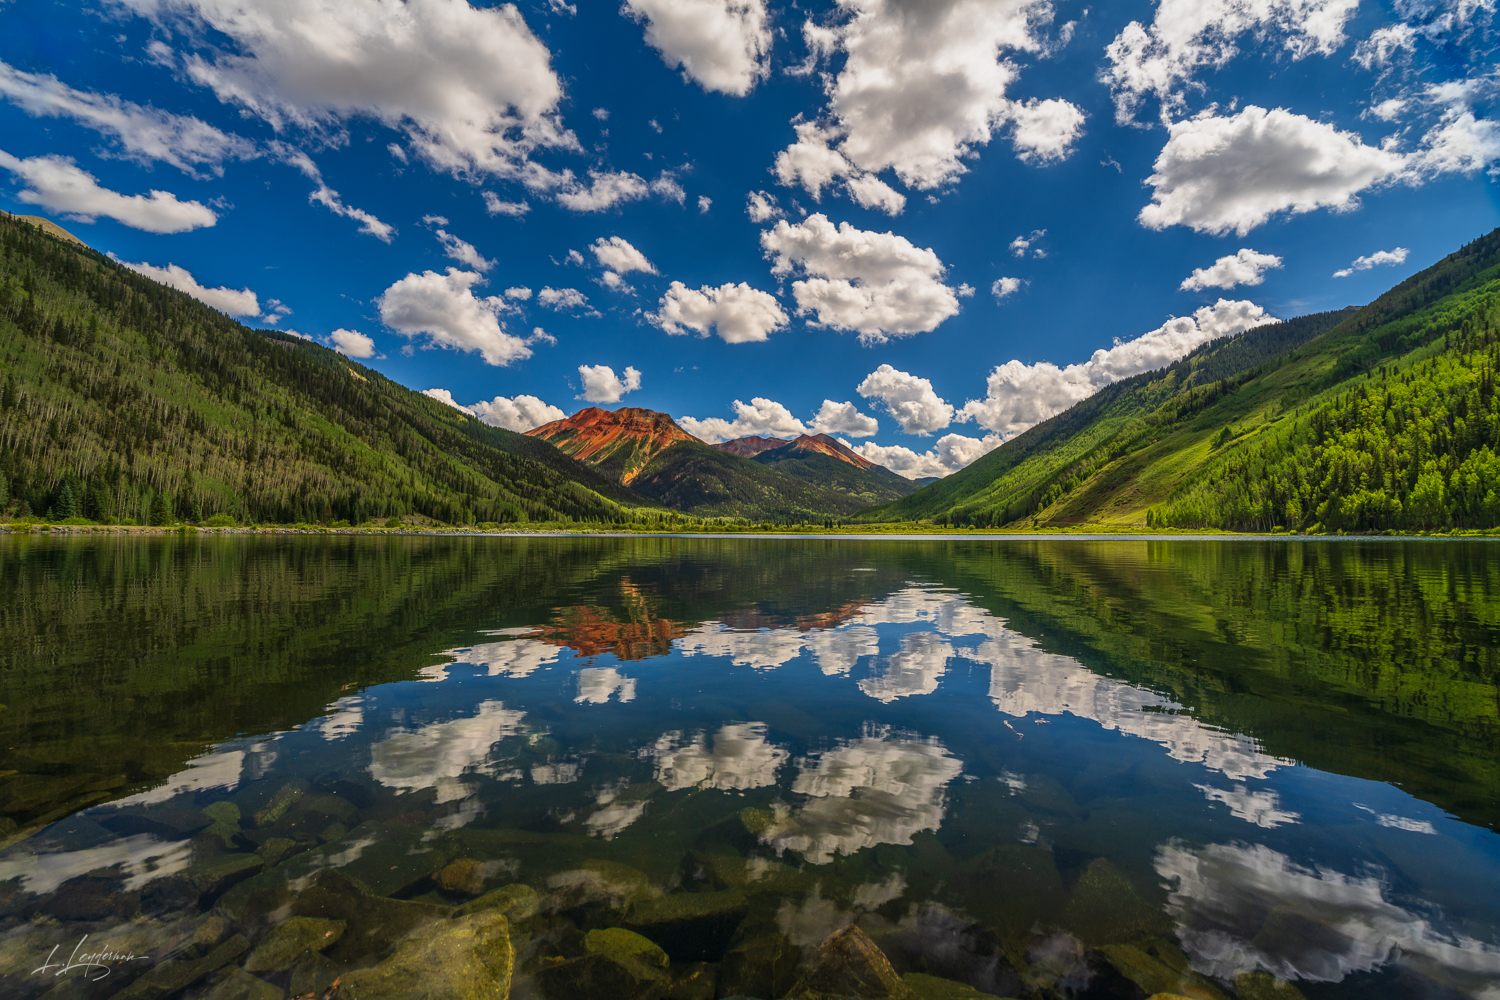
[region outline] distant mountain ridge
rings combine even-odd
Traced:
[[[527,436],[545,440],[572,457],[591,466],[601,473],[626,485],[638,477],[652,458],[678,442],[702,442],[685,431],[667,414],[642,408],[625,407],[612,411],[590,406],[562,420],[550,422],[526,432]]]
[[[815,519],[847,515],[868,506],[896,499],[915,489],[916,485],[865,459],[826,435],[804,435],[791,441],[763,437],[743,438],[724,443],[733,447],[712,446],[687,433],[667,414],[628,406],[612,412],[591,406],[569,417],[533,429],[528,435],[548,442],[647,499],[693,515]],[[744,457],[743,451],[753,451],[753,458]]]
[[[786,439],[751,435],[741,437],[711,445],[715,449],[746,458],[751,458],[764,451],[781,447],[787,443]]]

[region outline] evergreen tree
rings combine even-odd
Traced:
[[[172,522],[171,499],[165,491],[158,491],[153,499],[150,511],[150,524],[154,526],[164,526]]]

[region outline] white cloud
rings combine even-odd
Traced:
[[[632,271],[639,271],[649,274],[658,274],[657,270],[643,254],[626,240],[618,236],[599,238],[589,247],[599,264],[623,275]]]
[[[498,317],[506,307],[505,300],[498,296],[478,298],[471,289],[485,280],[480,274],[449,267],[444,275],[428,270],[420,274],[410,273],[386,289],[376,300],[384,325],[406,337],[427,336],[432,345],[468,352],[479,352],[487,364],[501,366],[530,357],[532,353],[523,341],[505,331]]]
[[[635,19],[647,21],[645,41],[660,52],[667,67],[682,69],[685,78],[692,78],[707,90],[743,97],[769,72],[768,63],[772,41],[764,0],[626,0],[625,8]]]
[[[618,274],[611,271],[606,271],[597,280],[605,288],[625,294],[634,294],[635,289]]]
[[[1211,340],[1238,334],[1276,320],[1252,302],[1220,299],[1213,305],[1201,307],[1190,317],[1175,318],[1137,338],[1095,352],[1087,362],[1061,368],[1047,361],[1027,365],[1015,359],[997,367],[988,375],[986,399],[967,401],[957,414],[958,422],[973,421],[1006,439],[1062,411],[1116,381],[1165,366]]]
[[[1366,70],[1382,69],[1389,65],[1400,51],[1413,51],[1418,32],[1408,24],[1398,22],[1375,30],[1369,38],[1357,44],[1352,58]]]
[[[584,308],[588,306],[588,298],[575,288],[566,288],[556,289],[544,286],[537,295],[538,303],[545,307],[556,310],[575,308]]]
[[[449,225],[450,220],[444,216],[433,214],[427,214],[422,217],[422,224],[429,226],[445,226]]]
[[[670,334],[681,335],[693,331],[706,338],[711,330],[727,343],[764,342],[771,333],[788,325],[788,317],[774,295],[751,287],[748,283],[727,283],[718,287],[704,286],[697,291],[673,280],[656,313],[647,315],[648,320]]]
[[[1003,443],[1004,438],[994,434],[978,439],[950,433],[938,439],[934,447],[925,452],[918,452],[903,446],[883,446],[870,442],[858,445],[846,441],[842,442],[863,457],[909,479],[933,477],[942,478],[968,465]]]
[[[1222,234],[1233,230],[1242,236],[1280,212],[1305,213],[1324,207],[1342,211],[1354,207],[1358,192],[1399,175],[1406,165],[1400,153],[1365,145],[1357,135],[1283,109],[1267,110],[1253,105],[1230,117],[1205,116],[1176,122],[1147,182],[1154,187],[1152,203],[1141,210],[1138,221],[1153,230],[1183,224],[1197,231]]]
[[[664,199],[674,201],[681,206],[685,204],[686,194],[684,190],[670,171],[664,171],[658,177],[650,182],[649,187],[651,192]]]
[[[558,178],[527,160],[538,147],[577,148],[576,138],[562,127],[556,111],[563,92],[545,45],[534,36],[514,4],[478,8],[463,0],[415,0],[309,5],[298,0],[262,0],[251,8],[236,0],[120,0],[140,13],[158,20],[179,14],[186,37],[202,37],[202,24],[232,39],[233,49],[184,56],[187,76],[213,90],[220,100],[253,111],[280,131],[290,125],[334,133],[351,117],[368,117],[405,132],[410,147],[436,168],[457,174],[478,172],[522,180],[535,187],[550,187]]]
[[[515,286],[504,289],[504,296],[509,299],[520,301],[525,301],[531,298],[533,292],[530,288],[522,286]]]
[[[447,256],[479,272],[487,272],[495,266],[495,261],[486,258],[471,244],[439,228],[435,233],[441,243]]]
[[[565,258],[566,265],[586,266],[585,260],[582,254],[575,249],[570,249]]]
[[[1208,800],[1226,805],[1233,816],[1266,829],[1273,829],[1281,825],[1298,823],[1301,817],[1299,813],[1281,809],[1278,793],[1273,790],[1249,791],[1244,784],[1237,785],[1230,791],[1211,786],[1194,784]]]
[[[602,122],[608,121],[610,114],[609,109],[602,107],[597,107],[592,110],[593,117]]]
[[[117,140],[125,157],[142,162],[161,161],[197,177],[202,167],[222,174],[221,163],[230,158],[248,159],[258,155],[253,142],[224,132],[190,116],[180,116],[123,100],[117,96],[75,90],[51,75],[26,73],[0,61],[0,95],[34,117],[70,118],[87,127]]]
[[[954,289],[942,283],[945,267],[931,249],[920,249],[896,234],[859,230],[846,222],[835,228],[823,214],[814,214],[794,226],[784,219],[761,235],[762,247],[774,258],[773,273],[781,277],[800,269],[808,278],[792,282],[799,315],[815,313],[817,325],[858,332],[861,343],[867,346],[932,329],[960,310]]]
[[[1024,258],[1029,250],[1037,257],[1046,257],[1046,251],[1035,245],[1046,235],[1047,229],[1037,229],[1026,235],[1018,235],[1008,244],[1008,248],[1014,257]]]
[[[689,433],[711,444],[746,436],[764,436],[782,438],[791,438],[809,433],[808,427],[791,413],[782,403],[756,396],[749,405],[737,399],[732,403],[737,418],[732,422],[718,417],[699,419],[691,417],[680,417],[677,422]]]
[[[569,210],[580,212],[597,212],[606,210],[626,201],[639,200],[647,196],[649,189],[647,182],[639,176],[628,171],[604,172],[589,170],[591,185],[587,186],[575,182],[559,191],[556,196],[557,201]]]
[[[872,173],[859,170],[843,154],[828,146],[839,134],[814,122],[802,122],[794,126],[798,141],[776,155],[773,169],[780,183],[787,186],[800,186],[816,201],[821,200],[823,189],[838,182],[852,199],[863,207],[896,216],[904,210],[906,198]],[[772,209],[776,201],[761,191],[751,194],[750,214],[753,221],[761,221],[780,211]]]
[[[747,196],[747,214],[752,222],[759,223],[775,218],[784,217],[784,212],[780,209],[775,196],[763,191],[752,191]]]
[[[1348,268],[1335,271],[1333,276],[1338,278],[1347,277],[1358,271],[1367,270],[1377,266],[1386,265],[1398,265],[1405,262],[1409,254],[1409,248],[1397,247],[1392,250],[1381,250],[1370,255],[1357,258]]]
[[[390,243],[395,233],[395,229],[367,211],[344,204],[338,193],[321,182],[318,188],[309,195],[309,201],[322,204],[337,215],[353,219],[361,223],[359,232],[374,236],[386,243]]]
[[[1214,287],[1227,290],[1239,285],[1254,286],[1263,283],[1265,271],[1283,267],[1283,259],[1275,255],[1259,253],[1247,248],[1242,248],[1235,254],[1218,258],[1210,268],[1197,268],[1180,285],[1180,290],[1194,291]]]
[[[701,194],[697,199],[697,204],[700,214],[705,214],[710,210],[712,203],[712,198]]]
[[[852,401],[837,402],[825,398],[811,425],[812,434],[845,435],[851,437],[869,437],[877,433],[879,429],[878,421],[873,417],[860,412]]]
[[[1194,75],[1202,68],[1220,69],[1238,53],[1236,39],[1245,34],[1277,39],[1294,60],[1314,54],[1330,55],[1345,42],[1344,26],[1357,10],[1360,0],[1160,0],[1151,26],[1131,21],[1104,50],[1110,64],[1100,76],[1113,90],[1118,122],[1128,124],[1148,95],[1158,98],[1164,122],[1185,107],[1187,91],[1195,89]]]
[[[199,284],[186,269],[170,263],[165,267],[159,267],[145,263],[132,263],[121,260],[122,265],[153,280],[183,292],[204,303],[230,316],[258,316],[261,310],[256,293],[248,288],[237,290],[226,287],[207,288]]]
[[[1002,276],[992,283],[991,292],[998,303],[1018,291],[1025,282],[1020,278]]]
[[[527,345],[540,342],[555,346],[558,342],[556,337],[548,333],[541,327],[534,327],[532,333],[526,340]]]
[[[873,174],[863,174],[849,177],[846,182],[846,188],[852,200],[862,207],[872,210],[878,210],[893,216],[901,214],[904,210],[907,198]]]
[[[1487,119],[1476,119],[1473,113],[1461,107],[1454,107],[1445,113],[1441,121],[1423,137],[1423,148],[1408,157],[1414,181],[1429,175],[1448,173],[1473,174],[1500,160],[1500,123]],[[1493,176],[1498,172],[1493,168],[1489,171]]]
[[[498,396],[491,400],[468,405],[458,403],[447,389],[435,388],[424,390],[423,394],[476,417],[483,423],[521,433],[550,422],[562,419],[565,415],[561,409],[546,403],[535,396],[519,395],[512,398]],[[471,659],[466,659],[461,662],[478,662]],[[508,647],[513,644],[503,644]]]
[[[503,200],[492,192],[486,191],[482,193],[487,213],[492,216],[499,215],[504,215],[516,218],[524,217],[530,210],[530,205],[525,201],[513,202]]]
[[[827,28],[808,22],[803,31],[814,60],[843,52],[846,60],[836,75],[825,78],[829,112],[825,124],[799,126],[797,143],[778,158],[777,174],[784,184],[802,183],[815,196],[820,185],[841,177],[877,174],[889,168],[908,187],[927,190],[953,181],[968,169],[962,161],[990,142],[997,130],[1009,128],[1019,157],[1041,162],[1067,155],[1080,132],[1083,116],[1077,108],[1061,100],[1019,102],[1005,96],[1020,72],[1006,52],[1041,53],[1047,46],[1040,33],[1051,23],[1052,5],[1024,0],[940,0],[918,5],[889,0],[841,0],[842,23]]]
[[[374,342],[372,338],[356,331],[340,328],[334,330],[330,335],[329,339],[335,351],[351,358],[366,359],[373,357],[375,352]]]
[[[10,171],[27,186],[13,197],[18,203],[38,205],[76,220],[90,223],[100,216],[111,218],[127,226],[153,233],[178,233],[215,225],[218,215],[197,201],[179,201],[173,193],[152,189],[148,195],[124,195],[100,186],[93,176],[75,165],[71,159],[59,156],[41,156],[19,159],[0,149],[0,167]]]
[[[856,390],[865,398],[878,400],[897,421],[905,433],[924,436],[948,426],[954,415],[954,407],[936,394],[930,381],[898,370],[887,364],[883,364],[863,380]]]
[[[591,402],[615,403],[624,395],[640,388],[642,381],[640,372],[632,367],[625,367],[623,380],[618,376],[611,367],[603,365],[589,366],[579,365],[578,371],[583,384],[583,391],[579,397]]]

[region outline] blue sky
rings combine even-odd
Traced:
[[[757,0],[630,0],[622,6],[531,0],[516,7],[451,0],[263,0],[247,12],[230,0],[121,0],[76,4],[13,0],[0,9],[0,208],[53,218],[96,247],[256,324],[312,336],[418,390],[438,390],[486,420],[519,430],[593,403],[664,409],[705,438],[827,430],[905,475],[942,475],[1117,378],[1162,365],[1207,339],[1268,321],[1362,302],[1499,224],[1494,0],[1170,0],[1089,5],[1069,0],[872,0],[784,5]]]

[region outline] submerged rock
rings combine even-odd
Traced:
[[[679,961],[704,961],[721,957],[748,911],[748,900],[738,890],[703,893],[674,893],[638,903],[631,908],[625,925],[658,943]]]
[[[1102,857],[1094,859],[1080,876],[1062,916],[1062,923],[1090,945],[1137,940],[1171,933],[1172,923],[1161,909],[1148,903],[1110,861]]]
[[[115,995],[116,1000],[159,1000],[188,987],[239,958],[249,947],[248,941],[241,935],[236,935],[215,948],[206,957],[190,960],[168,960],[160,963],[135,980],[132,984]]]
[[[267,865],[273,866],[279,863],[296,851],[298,846],[297,842],[289,838],[277,837],[272,837],[263,842],[256,851],[257,855],[264,859]]]
[[[204,1000],[282,1000],[284,991],[241,969],[237,968],[232,970],[228,976],[210,988],[204,996]]]
[[[289,996],[294,997],[302,997],[311,994],[321,997],[339,976],[343,968],[330,960],[325,955],[314,952],[303,955],[292,968],[289,983]]]
[[[257,855],[245,853],[234,853],[208,859],[192,866],[183,873],[190,881],[199,894],[199,904],[204,907],[235,885],[256,875],[266,867],[266,861]]]
[[[402,942],[391,956],[372,968],[360,969],[343,976],[339,990],[340,1000],[404,1000],[409,997],[422,997],[426,1000],[508,1000],[514,964],[508,921],[501,913],[487,912],[451,920],[421,931]]]
[[[787,936],[774,930],[769,930],[763,933],[747,936],[734,944],[724,956],[720,972],[721,991],[725,996],[785,997],[795,981],[802,952]]]
[[[800,977],[787,996],[797,1000],[834,1000],[838,998],[857,997],[867,1000],[917,1000],[917,994],[896,973],[887,958],[862,930],[853,924],[833,933],[819,947],[814,957],[812,967]]]
[[[669,961],[667,954],[653,942],[622,927],[591,931],[584,937],[586,955],[544,967],[536,978],[547,1000],[593,1000],[598,997],[613,1000],[663,1000],[673,981],[666,971]]]
[[[539,896],[531,886],[517,883],[493,890],[470,901],[457,909],[456,915],[461,916],[491,910],[504,914],[514,927],[531,920],[538,911]]]
[[[1277,978],[1266,972],[1259,971],[1247,973],[1241,973],[1235,976],[1235,991],[1240,1000],[1304,1000],[1303,994],[1293,985]]]
[[[448,892],[470,895],[478,895],[482,890],[484,879],[484,863],[473,859],[465,858],[453,862],[436,873],[434,880],[438,887]]]
[[[339,941],[347,927],[345,921],[313,917],[293,917],[277,924],[253,950],[245,963],[245,969],[250,972],[289,969],[304,953],[325,951]]]
[[[552,891],[546,908],[550,910],[565,910],[586,905],[602,905],[612,908],[620,908],[655,895],[649,878],[637,869],[611,861],[591,859],[580,863],[577,868],[559,872],[549,877],[548,888]]]
[[[719,966],[714,963],[699,962],[692,966],[684,973],[675,978],[667,993],[667,1000],[713,1000],[717,993]]]
[[[255,825],[262,828],[273,825],[300,799],[306,794],[306,788],[296,783],[288,783],[278,790],[268,803],[256,812],[253,817]]]
[[[234,838],[241,833],[240,821],[242,813],[236,804],[226,801],[219,801],[206,806],[201,812],[210,821],[205,834],[217,837],[226,848],[233,848]]]
[[[1149,996],[1163,993],[1178,994],[1191,1000],[1228,1000],[1224,992],[1203,976],[1193,971],[1187,958],[1176,946],[1158,939],[1142,947],[1127,945],[1104,945],[1099,950],[1119,973],[1136,984]]]
[[[902,980],[919,1000],[1002,1000],[993,994],[981,992],[968,984],[921,973],[908,973],[902,976]]]

